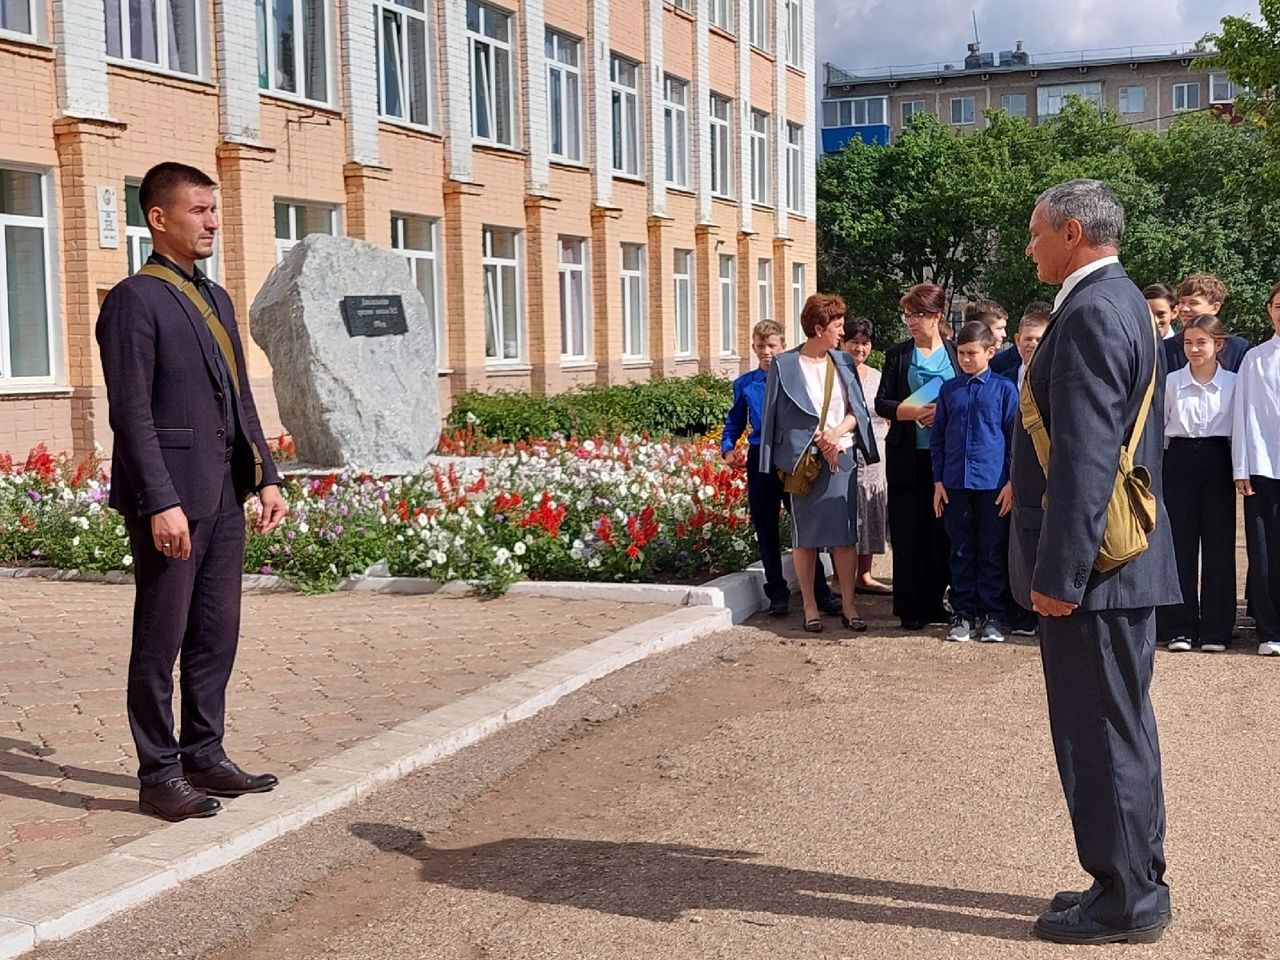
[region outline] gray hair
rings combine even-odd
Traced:
[[[1081,224],[1084,242],[1094,247],[1119,247],[1125,228],[1125,215],[1123,207],[1113,190],[1102,181],[1090,179],[1077,179],[1050,188],[1037,197],[1037,206],[1042,206],[1045,218],[1056,232],[1068,221],[1073,219]]]

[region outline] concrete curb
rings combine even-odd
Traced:
[[[729,628],[735,620],[730,610],[701,605],[676,610],[567,653],[376,736],[283,781],[272,794],[244,796],[228,803],[218,817],[174,824],[117,849],[113,853],[0,896],[0,960],[10,960],[46,942],[63,939],[90,928],[117,913],[139,905],[188,879],[228,864],[276,838],[353,801],[377,787],[443,759],[505,727],[539,713],[589,683],[657,653],[683,646],[706,634]]]

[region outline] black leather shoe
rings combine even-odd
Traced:
[[[1078,905],[1065,911],[1045,913],[1036,920],[1033,929],[1035,936],[1050,942],[1066,944],[1092,945],[1118,942],[1141,943],[1154,943],[1161,938],[1169,922],[1168,918],[1162,918],[1154,924],[1130,929],[1118,929],[1103,925],[1083,916]]]
[[[187,778],[193,786],[215,796],[233,797],[245,794],[268,792],[278,784],[278,778],[272,774],[264,774],[254,775],[246,773],[228,758],[211,768],[199,771],[187,771]]]
[[[838,615],[843,613],[843,603],[841,597],[836,594],[830,594],[819,601],[818,605],[821,612],[830,615]]]
[[[913,620],[903,619],[901,622],[901,628],[905,630],[914,632],[922,630],[927,626],[926,621],[922,620]]]
[[[769,615],[773,617],[781,617],[786,616],[789,612],[789,598],[777,598],[770,602],[768,610]]]
[[[178,777],[153,786],[141,786],[139,793],[139,808],[142,813],[160,817],[169,821],[175,822],[191,818],[215,816],[221,808],[219,801],[196,790],[186,778]]]
[[[1048,913],[1063,912],[1081,904],[1093,892],[1093,888],[1083,891],[1061,891],[1055,894],[1049,904]],[[1161,911],[1161,916],[1166,923],[1171,922],[1172,916],[1171,909],[1167,898],[1164,898]]]

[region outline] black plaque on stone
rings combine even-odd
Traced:
[[[407,324],[402,298],[398,295],[380,296],[349,296],[342,298],[340,308],[349,336],[354,337],[362,336],[370,337],[407,334]]]

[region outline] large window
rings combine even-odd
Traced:
[[[1244,92],[1244,88],[1240,85],[1230,81],[1227,73],[1211,73],[1209,79],[1209,100],[1211,104],[1229,104],[1234,103],[1238,96]]]
[[[695,351],[693,315],[693,251],[676,249],[674,253],[673,276],[673,297],[675,324],[675,351],[677,356],[687,357],[693,355]]]
[[[1192,111],[1200,109],[1200,86],[1198,82],[1173,84],[1173,110],[1178,111]]]
[[[733,14],[735,6],[735,0],[707,0],[709,11],[709,17],[711,24],[728,32],[734,32],[734,21]]]
[[[520,239],[518,231],[486,226],[483,230],[483,252],[482,263],[484,276],[486,359],[496,362],[519,362],[523,355],[522,311],[520,285],[519,253]]]
[[[644,301],[645,277],[645,250],[643,245],[633,244],[621,244],[621,270],[623,321],[623,356],[627,358],[641,358],[646,355],[647,329]]]
[[[867,97],[838,100],[823,100],[823,127],[839,127],[888,124],[888,101],[887,97]]]
[[[281,260],[301,239],[310,234],[337,235],[337,210],[333,206],[291,201],[276,200],[274,206],[275,229],[277,261]]]
[[[379,81],[379,111],[384,116],[427,127],[432,126],[432,81],[429,38],[429,23],[424,0],[375,0]]]
[[[582,360],[587,358],[590,346],[589,331],[587,320],[586,251],[586,240],[580,238],[560,237],[558,256],[562,358]]]
[[[1140,85],[1120,86],[1118,93],[1118,108],[1120,113],[1127,115],[1145,113],[1145,107],[1146,87]]]
[[[752,45],[766,51],[771,48],[770,39],[771,0],[747,0],[749,17],[749,38]]]
[[[36,0],[0,0],[0,31],[20,34],[35,38],[39,32],[37,28],[37,11]]]
[[[330,61],[329,0],[257,0],[259,80],[260,88],[326,103],[330,101]]]
[[[612,150],[613,171],[632,176],[639,176],[640,140],[638,90],[639,69],[637,64],[613,54],[610,65],[613,137]]]
[[[792,270],[791,296],[792,304],[792,322],[794,342],[799,343],[805,341],[801,320],[804,305],[806,301],[805,284],[805,263],[793,263]]]
[[[1102,86],[1101,82],[1040,86],[1037,91],[1037,118],[1041,120],[1059,114],[1070,96],[1076,96],[1102,107]]]
[[[770,118],[768,114],[752,109],[751,114],[750,147],[751,151],[751,202],[768,205],[771,201],[770,192]]]
[[[201,72],[200,53],[202,42],[202,7],[198,0],[105,0],[106,52],[109,57],[151,64],[167,70],[196,75]],[[7,23],[9,7],[29,7],[27,0],[0,0],[0,19]]]
[[[548,74],[547,83],[550,155],[571,161],[583,160],[582,145],[580,42],[549,29],[546,34],[545,47]]]
[[[1002,94],[1000,100],[1001,111],[1010,116],[1021,117],[1027,117],[1027,98],[1026,94]]]
[[[666,181],[669,185],[683,188],[688,186],[688,84],[684,81],[668,76],[664,79],[664,113]]]
[[[712,94],[710,100],[710,115],[711,191],[713,195],[724,197],[733,197],[733,177],[732,103],[728,99]]]
[[[758,259],[757,282],[758,320],[773,319],[773,297],[772,264],[771,259]]]
[[[437,368],[447,367],[447,342],[443,319],[440,286],[441,273],[438,253],[440,245],[437,219],[393,214],[391,218],[391,247],[406,257],[414,283],[426,305],[434,334]]]
[[[974,96],[950,98],[951,124],[956,125],[970,125],[976,122],[976,104]]]
[[[721,356],[733,356],[736,348],[736,261],[733,255],[719,255],[720,349]]]
[[[785,48],[786,64],[797,67],[803,67],[803,56],[802,52],[803,36],[803,11],[802,0],[785,0],[786,44]]]
[[[902,102],[901,107],[901,114],[902,126],[905,128],[909,126],[914,116],[926,112],[926,105],[924,100],[912,100]]]
[[[16,381],[52,382],[54,331],[51,310],[51,271],[48,256],[49,220],[45,202],[46,178],[38,173],[0,168],[0,384]]]
[[[485,5],[467,0],[467,22],[474,138],[480,141],[508,146],[515,144],[514,104],[513,100],[514,76],[510,15]]]
[[[788,122],[787,127],[786,172],[787,172],[786,199],[788,211],[802,212],[804,208],[804,176],[803,149],[804,127]]]

